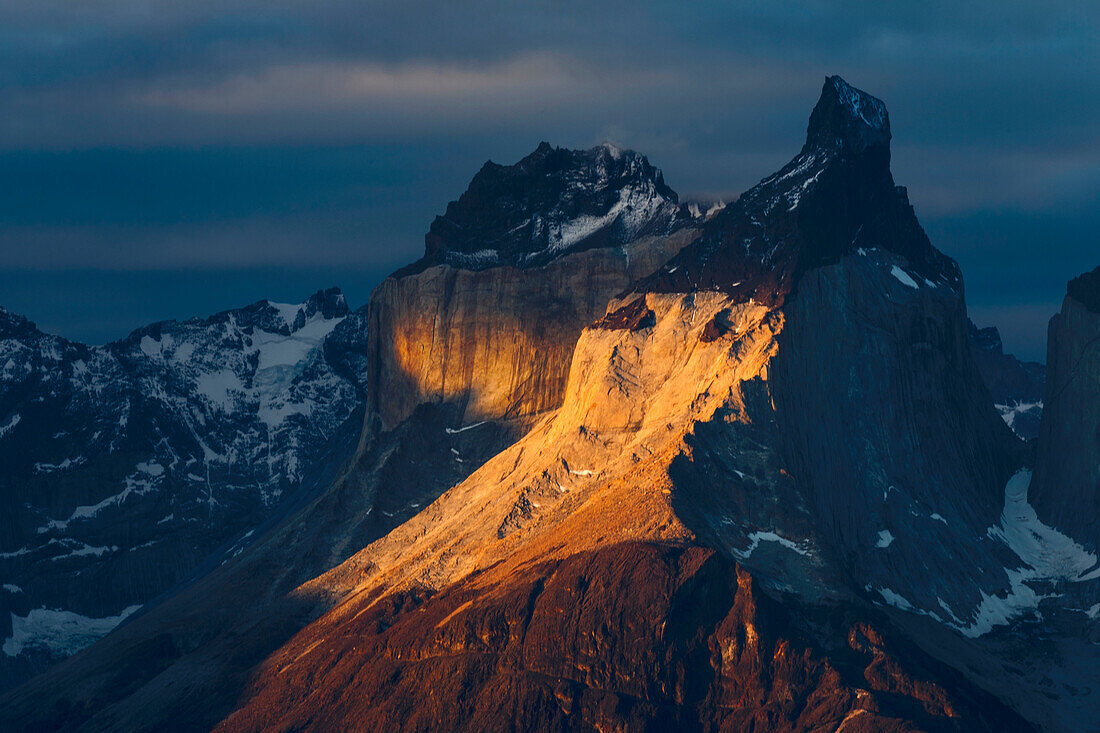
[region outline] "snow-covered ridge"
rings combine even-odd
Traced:
[[[342,294],[332,288],[295,305],[265,301],[208,317],[152,324],[119,341],[95,348],[39,332],[28,320],[3,313],[0,334],[0,461],[16,487],[27,486],[29,500],[0,497],[0,511],[13,518],[11,531],[0,531],[0,579],[25,593],[18,622],[31,638],[48,638],[51,623],[74,626],[82,638],[105,632],[121,619],[102,612],[144,603],[220,544],[267,517],[287,494],[302,485],[330,440],[362,402],[365,382],[365,312],[350,312]],[[32,646],[59,656],[77,647],[65,642],[26,645],[15,638],[7,650]],[[149,584],[126,580],[136,566],[145,577],[161,579],[149,596],[134,594],[133,588]]]

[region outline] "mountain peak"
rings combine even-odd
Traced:
[[[1093,270],[1085,273],[1068,282],[1067,289],[1067,295],[1081,303],[1091,312],[1100,314],[1100,266]]]
[[[21,338],[38,332],[36,324],[20,314],[14,313],[0,306],[0,338]]]
[[[487,162],[471,181],[466,191],[434,220],[426,237],[425,257],[394,275],[400,277],[443,263],[464,269],[477,270],[504,265],[523,268],[540,266],[561,255],[585,249],[616,246],[650,234],[667,233],[689,222],[691,217],[680,207],[676,193],[666,185],[662,174],[645,156],[606,142],[588,149],[572,150],[541,142],[534,151],[511,166]]]
[[[915,216],[904,188],[896,186],[890,171],[889,124],[885,103],[833,76],[826,79],[821,95],[810,116],[806,142],[799,154],[777,172],[768,177],[703,223],[701,236],[652,275],[636,284],[640,292],[688,292],[702,290],[723,290],[763,304],[780,305],[805,271],[837,261],[847,254],[881,249],[903,257],[924,280],[959,284],[958,266],[932,246]]]
[[[805,149],[847,150],[851,152],[861,153],[872,147],[888,147],[891,137],[888,112],[884,103],[877,98],[850,85],[839,76],[828,76],[825,81],[820,97],[810,116]]]
[[[266,300],[256,304],[261,312],[276,312],[291,334],[300,328],[318,313],[326,320],[345,317],[349,312],[345,297],[337,286],[323,290],[319,290],[302,303],[296,304],[280,303]],[[269,322],[261,318],[256,324],[278,331],[284,330],[280,321]],[[255,307],[251,305],[247,311]]]

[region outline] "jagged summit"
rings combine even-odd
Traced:
[[[12,312],[0,306],[0,338],[19,338],[31,335],[37,332],[36,324],[23,316]]]
[[[394,274],[401,277],[440,263],[474,271],[507,264],[521,268],[539,266],[567,252],[620,245],[646,235],[667,233],[691,221],[690,215],[679,204],[677,194],[665,184],[662,173],[642,154],[605,143],[586,150],[569,150],[541,142],[533,152],[515,164],[504,166],[488,161],[474,177],[465,193],[434,220],[426,239],[425,256],[419,261]]]
[[[159,338],[161,333],[166,330],[170,331],[181,325],[192,327],[207,327],[232,321],[235,328],[252,328],[270,333],[288,336],[297,331],[319,315],[326,321],[343,318],[350,313],[345,297],[337,286],[319,290],[301,303],[295,304],[279,303],[264,299],[243,307],[225,310],[206,317],[195,317],[180,321],[173,319],[153,323],[136,329],[119,343],[126,344],[139,342],[143,337]]]
[[[335,286],[324,290],[319,290],[301,304],[290,304],[274,303],[268,300],[262,302],[277,310],[287,323],[291,331],[299,329],[309,320],[319,314],[325,319],[340,318],[346,315],[350,312],[345,297],[339,288]]]
[[[838,76],[828,76],[825,81],[820,97],[810,116],[804,151],[816,148],[825,149],[847,149],[857,153],[863,152],[872,147],[888,147],[891,138],[888,112],[882,101],[850,85]]]
[[[1069,281],[1067,288],[1067,296],[1076,300],[1086,307],[1091,313],[1100,313],[1100,266],[1083,274]]]
[[[895,186],[889,167],[889,122],[884,103],[834,76],[828,78],[810,119],[806,144],[794,159],[705,222],[700,238],[635,288],[640,292],[683,292],[719,290],[764,304],[780,304],[795,287],[802,274],[852,253],[885,250],[900,256],[911,274],[905,276],[910,282],[959,286],[962,281],[956,264],[933,247],[917,220],[904,188]]]

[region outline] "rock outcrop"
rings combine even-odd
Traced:
[[[506,265],[522,269],[543,265],[565,254],[590,249],[618,247],[648,236],[664,236],[692,222],[692,215],[678,203],[677,194],[665,184],[662,174],[641,154],[606,143],[587,150],[566,150],[541,142],[535,151],[511,167],[489,162],[474,176],[466,192],[433,221],[426,239],[425,257],[395,273],[398,278],[440,264],[475,270]]]
[[[382,429],[392,429],[424,403],[457,405],[457,426],[489,420],[523,421],[559,406],[568,374],[569,361],[581,329],[603,314],[607,301],[641,275],[650,273],[692,239],[696,230],[682,229],[668,236],[649,237],[615,248],[600,248],[564,255],[544,265],[524,270],[506,266],[473,271],[440,264],[415,274],[388,278],[372,294],[368,322],[370,366],[369,392],[370,416],[377,415]]]
[[[378,425],[368,425],[368,431],[392,429],[424,402],[457,405],[460,425],[490,420],[521,421],[560,405],[570,358],[581,329],[603,314],[607,300],[661,265],[695,237],[694,220],[643,155],[606,145],[583,151],[558,150],[545,143],[512,167],[486,163],[466,192],[436,219],[426,237],[425,257],[389,277],[371,294],[369,330],[369,421],[377,415]]]
[[[1033,488],[1036,508],[1040,516],[1095,552],[1100,550],[1100,267],[1069,282],[1061,311],[1051,319],[1048,332],[1048,375]]]

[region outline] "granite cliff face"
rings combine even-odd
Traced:
[[[377,416],[381,430],[394,428],[422,403],[455,404],[460,425],[490,420],[522,421],[560,405],[571,353],[581,329],[603,314],[608,299],[665,262],[695,237],[694,220],[643,155],[606,145],[583,151],[556,149],[543,142],[532,154],[510,167],[489,163],[475,176],[467,191],[437,219],[426,237],[426,254],[420,261],[395,273],[371,294],[369,330],[369,420]]]
[[[361,316],[350,313],[341,293],[332,288],[296,306],[263,302],[207,318],[152,324],[115,343],[94,348],[45,334],[24,318],[0,310],[0,540],[0,639],[4,639],[0,678],[7,684],[86,646],[197,569],[213,551],[239,552],[246,534],[276,513],[287,497],[325,477],[314,473],[315,466],[340,438],[350,417],[358,426],[365,381]]]
[[[1051,319],[1048,334],[1048,377],[1044,411],[1040,431],[1040,444],[1033,483],[1037,509],[1040,515],[1095,552],[1100,550],[1100,267],[1071,281],[1060,312]]]
[[[889,123],[883,103],[831,76],[825,83],[799,156],[732,204],[685,227],[607,246],[577,247],[544,262],[545,242],[531,236],[551,214],[522,211],[491,185],[468,199],[504,202],[470,218],[449,207],[448,220],[488,231],[466,241],[440,223],[425,260],[380,285],[370,305],[370,407],[358,457],[328,488],[224,566],[58,667],[0,699],[0,722],[25,728],[102,730],[186,727],[226,730],[433,729],[620,730],[1075,730],[1094,720],[1096,697],[1074,679],[1095,666],[1094,614],[1076,605],[1100,577],[1096,556],[1038,519],[1027,500],[1026,449],[997,413],[975,361],[958,267],[932,247],[889,169]],[[555,191],[561,169],[537,162],[548,153],[541,147],[527,168],[485,170],[512,187]],[[555,302],[570,320],[558,336],[524,310]],[[602,306],[571,289],[589,281],[608,286]],[[481,237],[501,259],[469,262]],[[634,246],[654,254],[633,276]],[[528,228],[516,242],[501,237],[522,221]],[[533,368],[545,353],[568,361]],[[613,291],[611,279],[639,278]]]

